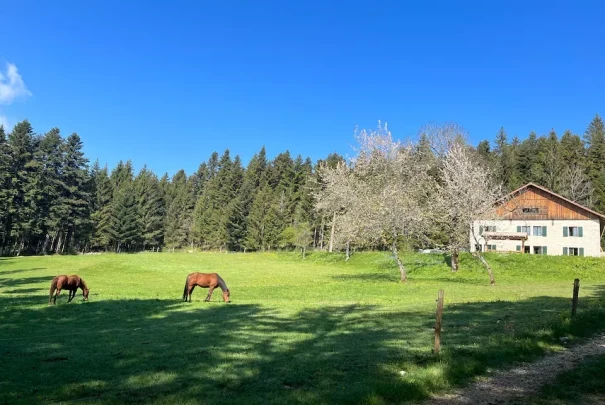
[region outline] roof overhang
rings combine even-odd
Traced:
[[[483,236],[486,241],[489,240],[527,240],[529,235],[525,232],[483,232]]]

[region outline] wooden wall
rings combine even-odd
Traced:
[[[520,220],[576,220],[599,219],[599,217],[568,202],[542,190],[530,186],[523,190],[516,196],[510,200],[503,206],[498,209],[498,214],[503,216],[505,219]],[[538,208],[538,213],[528,212],[523,212],[523,208]]]

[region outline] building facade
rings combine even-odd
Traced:
[[[535,184],[530,183],[514,191],[498,203],[497,212],[497,219],[476,220],[470,233],[470,252],[479,251],[512,252],[531,254],[589,256],[602,256],[601,240],[605,227],[605,215],[598,213]]]

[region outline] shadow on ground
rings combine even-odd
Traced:
[[[0,289],[5,289],[5,288],[25,286],[33,284],[42,283],[47,283],[50,288],[50,282],[53,278],[53,276],[40,276],[38,277],[14,278],[0,278]],[[20,270],[21,271],[30,271],[45,270],[42,268],[30,268],[32,269]],[[12,272],[2,272],[0,275],[4,275]],[[15,273],[18,271],[14,271],[11,273]]]
[[[46,306],[47,296],[0,297],[0,358],[3,364],[0,374],[0,403],[135,403],[274,404],[403,403],[425,398],[432,392],[462,384],[491,367],[501,367],[519,360],[529,360],[545,352],[545,343],[555,343],[560,335],[585,336],[605,325],[604,288],[599,288],[583,301],[578,319],[572,323],[561,314],[569,308],[569,299],[542,297],[513,302],[504,301],[446,306],[443,336],[444,347],[440,360],[431,355],[433,314],[414,312],[384,312],[373,306],[336,306],[304,310],[294,314],[283,314],[276,309],[255,304],[214,302],[186,304],[176,300],[104,300],[100,297],[82,304],[80,292],[73,303],[67,305],[63,296],[56,306]]]

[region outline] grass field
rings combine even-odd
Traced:
[[[400,285],[395,262],[385,253],[356,254],[346,263],[341,255],[311,253],[304,261],[296,254],[143,253],[139,254],[38,257],[0,259],[0,404],[39,403],[252,404],[407,403],[466,384],[476,376],[560,349],[558,337],[567,336],[573,341],[605,328],[605,260],[587,258],[508,255],[488,255],[496,276],[496,287],[489,286],[487,275],[471,256],[462,256],[461,270],[454,275],[440,255],[407,255],[404,261],[409,269],[409,283]],[[191,304],[181,302],[185,277],[191,271],[215,271],[222,275],[231,290],[232,304],[223,303],[218,289],[210,303],[205,303],[206,290],[196,289]],[[89,302],[82,302],[81,290],[69,305],[64,292],[55,306],[47,306],[49,282],[57,274],[79,274],[91,287]],[[439,289],[445,289],[445,304],[442,353],[438,359],[432,354],[435,301]],[[575,277],[581,278],[579,314],[573,321],[569,318],[572,284]]]

